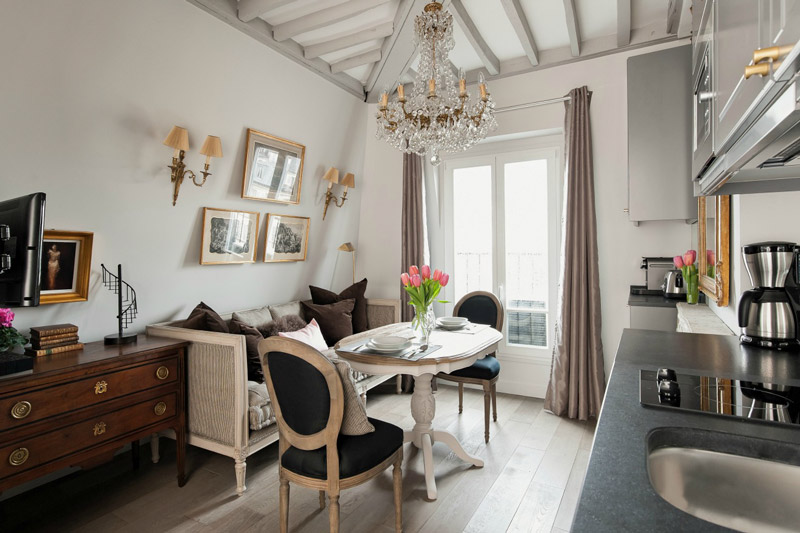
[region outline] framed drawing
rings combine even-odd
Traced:
[[[88,298],[93,239],[93,233],[52,230],[45,230],[43,237],[40,286],[40,304],[49,304],[86,301]]]
[[[306,146],[248,128],[246,158],[243,175],[242,198],[291,204],[298,204],[300,199],[305,147]]]
[[[310,218],[284,215],[267,214],[265,242],[264,262],[274,262],[305,261],[307,253],[308,238],[310,223]]]
[[[204,212],[200,263],[205,265],[210,264],[228,264],[255,263],[258,230],[259,214],[255,212],[236,211],[205,207]]]

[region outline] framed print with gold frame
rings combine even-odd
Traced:
[[[285,215],[267,214],[265,238],[264,262],[278,262],[305,261],[307,255],[308,239],[310,224],[310,218]]]
[[[255,263],[259,220],[259,213],[255,212],[238,211],[205,207],[204,211],[200,263],[200,265]]]
[[[246,157],[243,173],[242,198],[290,204],[298,204],[300,200],[305,147],[304,145],[283,139],[252,129],[248,129]]]
[[[93,239],[93,233],[55,230],[45,230],[43,236],[40,285],[40,304],[49,304],[88,301]]]

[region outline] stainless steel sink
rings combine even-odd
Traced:
[[[800,446],[787,443],[684,428],[659,428],[648,435],[649,452],[647,462],[650,481],[656,492],[670,504],[694,516],[721,526],[745,532],[796,532],[800,526],[800,506],[796,503],[800,495]]]

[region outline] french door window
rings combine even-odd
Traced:
[[[445,164],[446,256],[447,267],[452,274],[453,282],[449,287],[450,312],[454,302],[471,291],[489,291],[498,296],[505,308],[504,344],[500,347],[502,352],[521,355],[537,354],[548,358],[552,341],[558,277],[560,202],[560,189],[558,177],[558,148],[551,147],[484,156],[448,160]]]

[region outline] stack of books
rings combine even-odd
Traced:
[[[24,350],[27,355],[39,356],[55,354],[82,349],[85,346],[79,342],[78,331],[78,327],[72,324],[59,324],[49,326],[33,327],[30,329],[31,337],[31,347]]]

